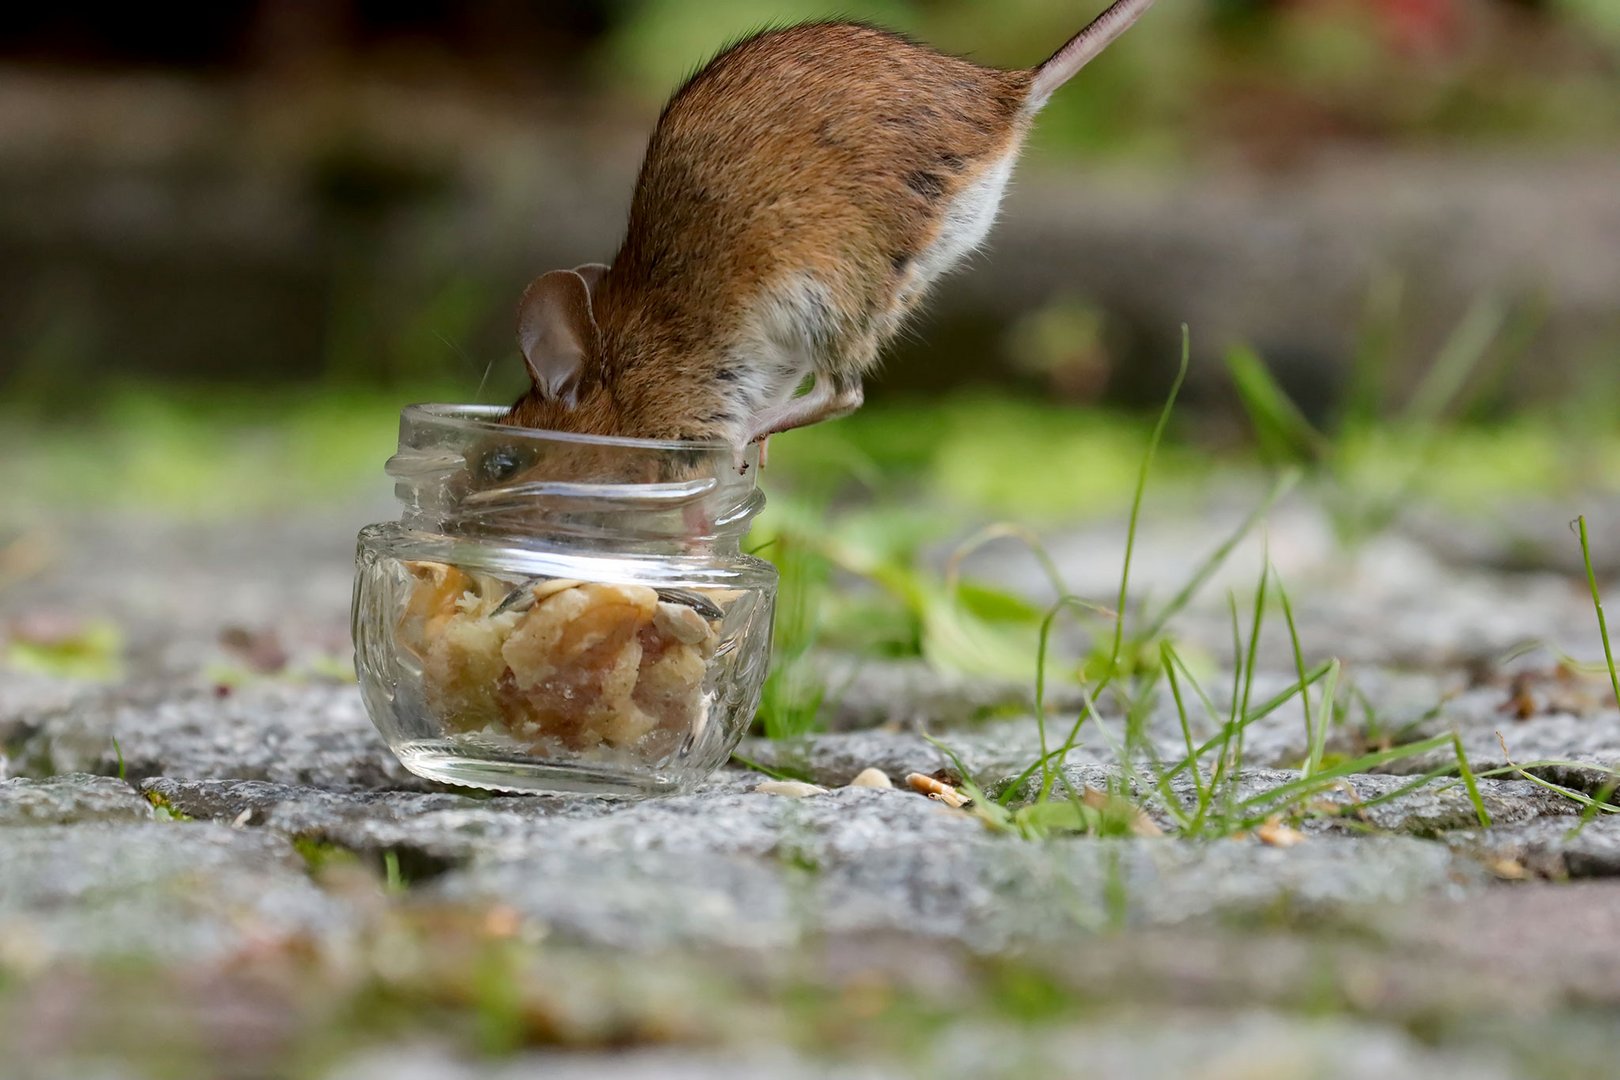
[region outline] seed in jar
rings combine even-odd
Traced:
[[[539,578],[525,583],[513,589],[494,610],[494,614],[502,614],[509,611],[522,612],[531,609],[534,605],[557,593],[579,586],[583,582],[573,579],[561,579]]]
[[[692,590],[672,588],[659,588],[657,593],[660,600],[686,606],[695,610],[705,619],[714,620],[723,618],[725,613],[715,602],[703,593]]]

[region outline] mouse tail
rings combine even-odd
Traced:
[[[1152,4],[1154,0],[1118,0],[1033,71],[1033,78],[1025,105],[1026,112],[1032,113],[1041,108],[1054,92],[1103,51],[1141,17]]]

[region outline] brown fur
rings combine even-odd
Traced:
[[[624,242],[593,299],[601,337],[597,354],[587,358],[575,407],[553,402],[532,391],[516,404],[509,419],[524,426],[664,438],[720,438],[739,421],[727,393],[723,348],[740,333],[752,299],[779,275],[808,270],[833,286],[834,303],[848,318],[847,340],[826,343],[860,368],[872,364],[876,352],[862,341],[892,304],[907,261],[933,241],[941,210],[983,163],[1005,151],[1028,124],[1021,110],[1033,75],[986,68],[867,26],[817,23],[761,34],[727,50],[686,84],[667,105],[650,142],[636,187]]]

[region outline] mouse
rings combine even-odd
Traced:
[[[651,134],[633,192],[622,242],[610,261],[543,273],[527,286],[518,305],[517,339],[532,385],[504,416],[507,424],[589,435],[727,443],[739,451],[774,434],[848,414],[862,405],[864,380],[933,284],[986,240],[1032,119],[1053,94],[1143,15],[1154,0],[1118,0],[1036,68],[1005,71],[941,52],[894,32],[857,22],[818,22],[764,31],[724,49],[673,93]]]

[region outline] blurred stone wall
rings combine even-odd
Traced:
[[[153,72],[72,74],[15,66],[0,69],[0,386],[15,394],[64,393],[144,376],[255,382],[453,378],[474,388],[491,362],[496,397],[516,384],[509,312],[525,281],[538,271],[611,255],[653,110],[610,102],[587,112],[572,97],[526,99],[398,85],[217,81]],[[874,396],[978,383],[1017,383],[1075,397],[1149,401],[1161,393],[1183,321],[1194,328],[1198,391],[1218,394],[1218,357],[1231,342],[1252,342],[1312,408],[1325,407],[1345,381],[1374,283],[1401,282],[1404,302],[1392,353],[1397,382],[1411,382],[1471,304],[1494,298],[1522,339],[1497,392],[1505,404],[1570,393],[1620,370],[1620,155],[1602,150],[1424,152],[1363,147],[1276,169],[1237,162],[1177,170],[1033,163],[1020,173],[988,252],[948,282],[874,387]]]

